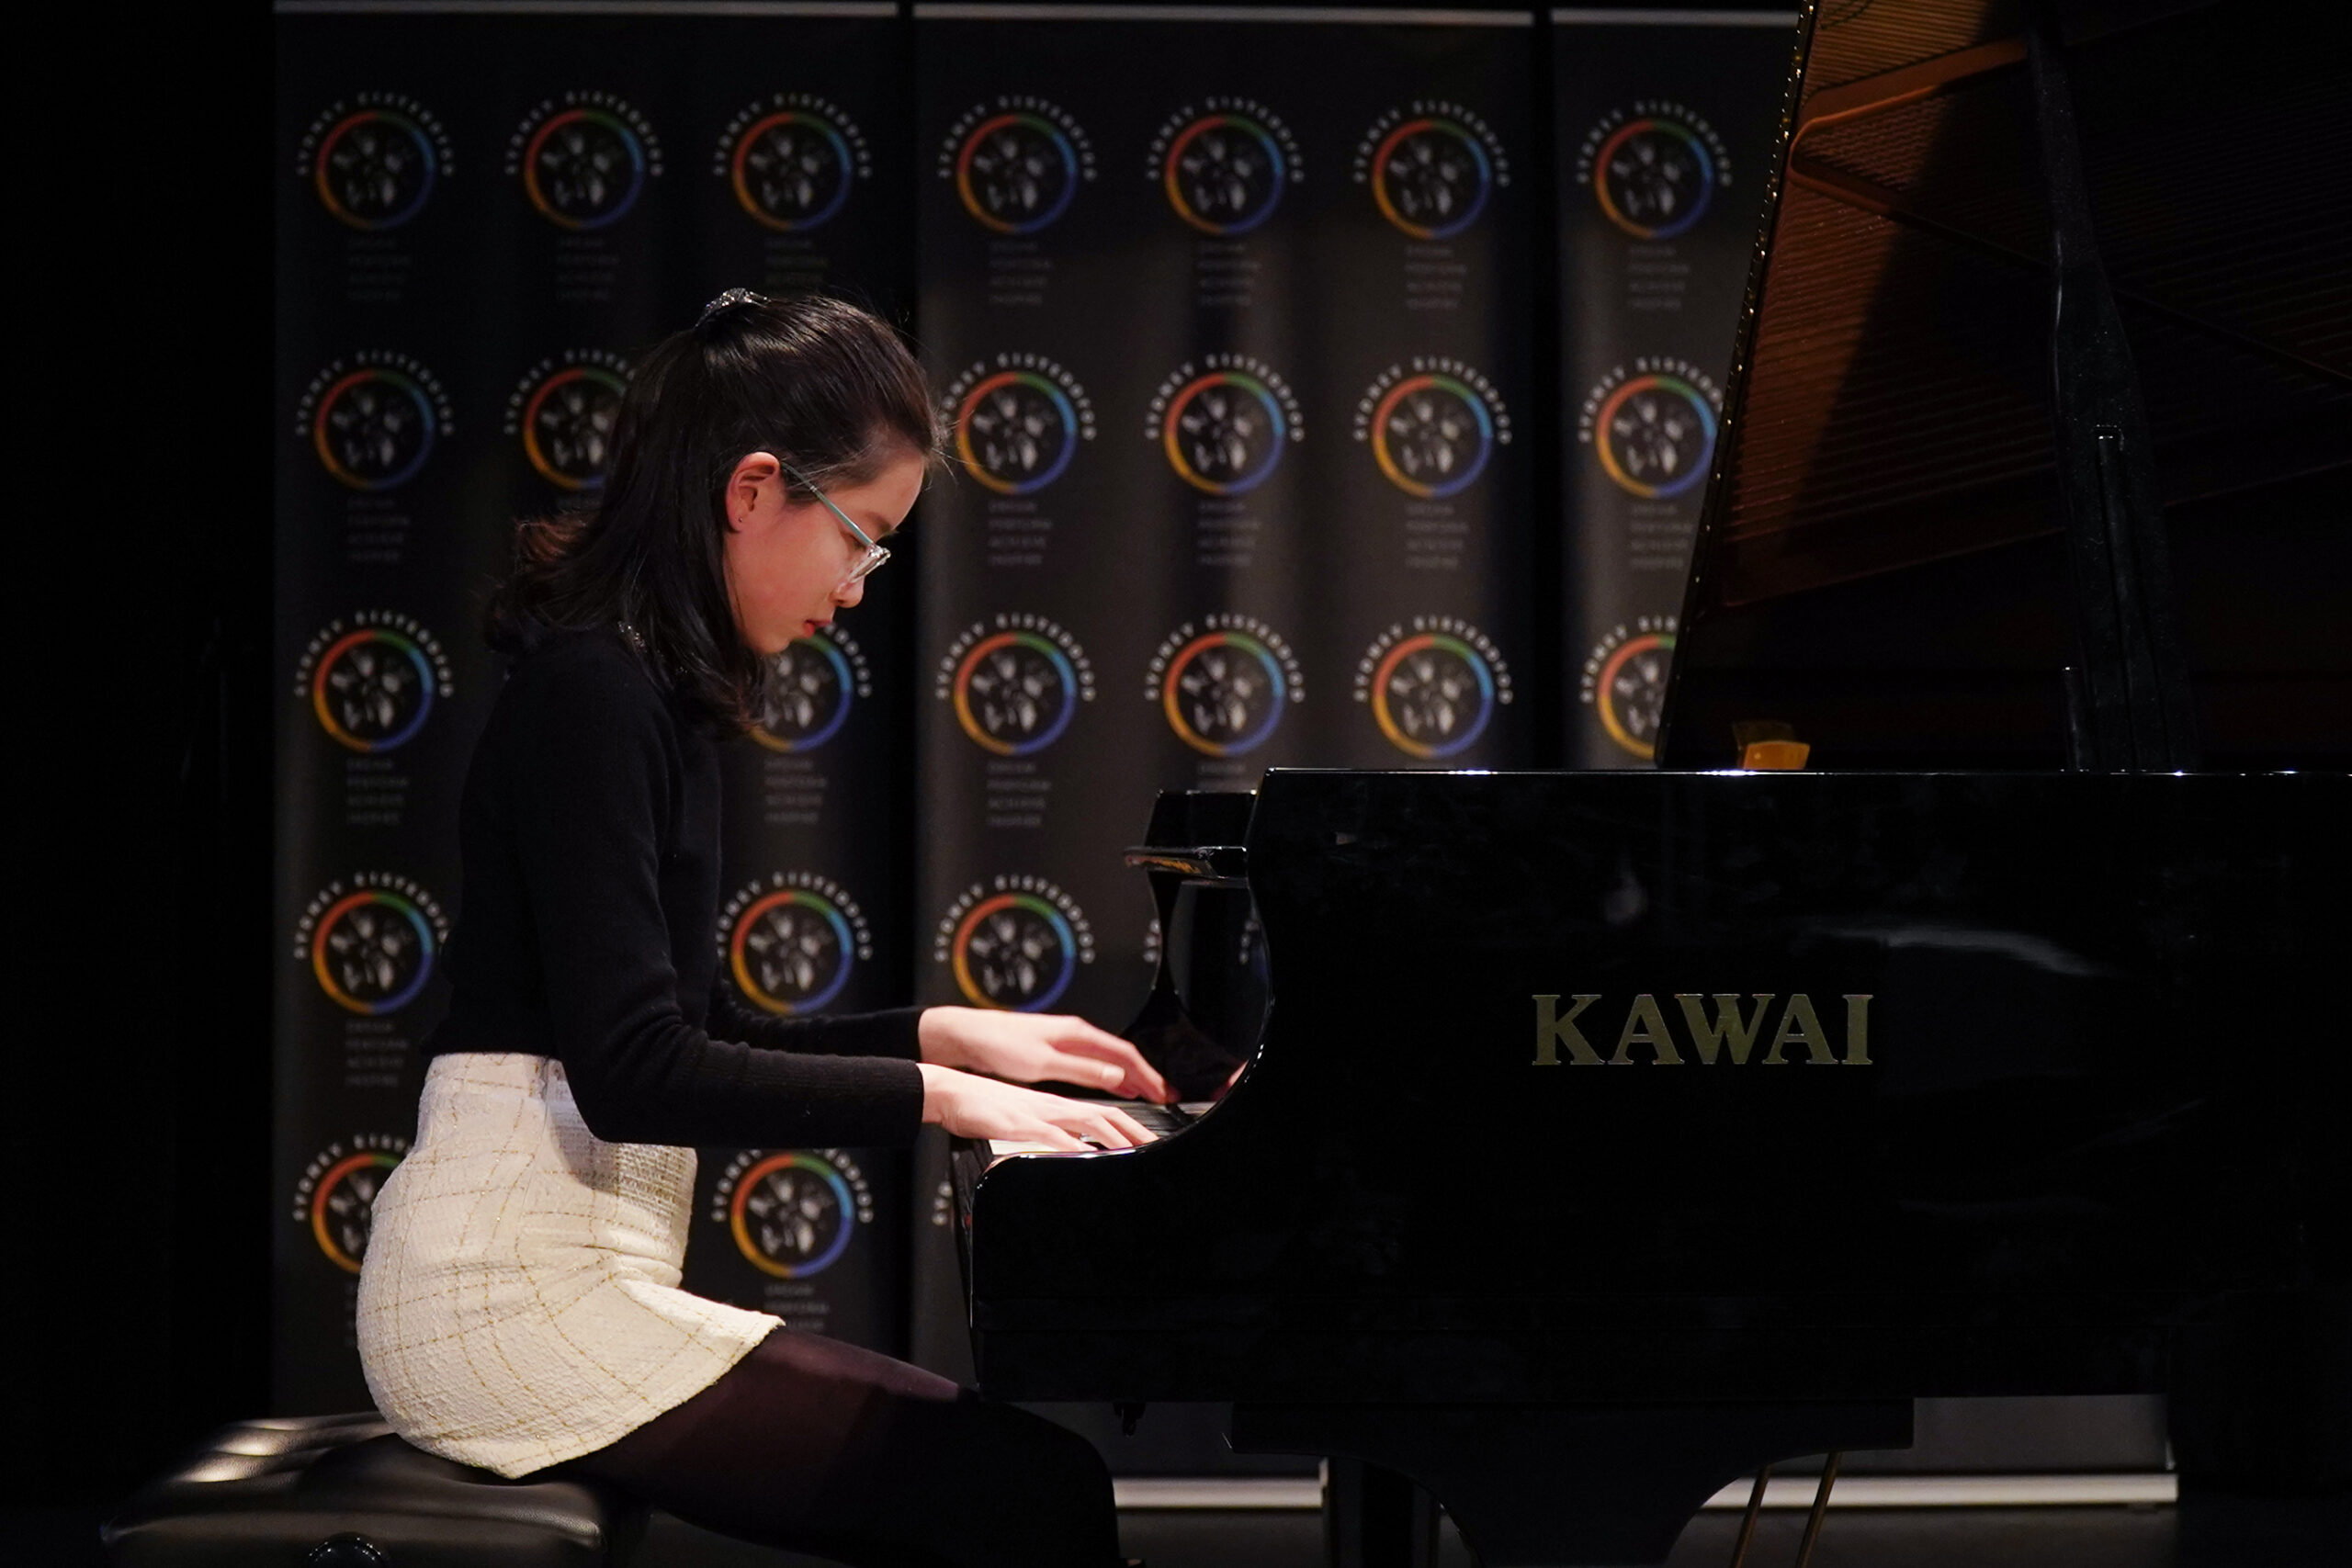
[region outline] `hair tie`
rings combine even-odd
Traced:
[[[764,305],[770,302],[766,298],[744,288],[730,288],[706,304],[695,324],[697,328],[707,323],[717,315],[734,307],[749,305]]]

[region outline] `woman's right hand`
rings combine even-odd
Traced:
[[[923,1119],[959,1137],[1035,1143],[1057,1150],[1081,1151],[1093,1145],[1115,1149],[1153,1142],[1154,1135],[1124,1111],[1104,1103],[1077,1100],[941,1066],[919,1064],[924,1083]]]

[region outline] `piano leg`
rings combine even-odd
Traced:
[[[1333,1485],[1327,1493],[1327,1525],[1337,1563],[1351,1568],[1427,1562],[1412,1557],[1419,1516],[1396,1501],[1402,1485],[1423,1491],[1442,1506],[1483,1568],[1621,1568],[1662,1562],[1690,1517],[1720,1487],[1768,1462],[1846,1450],[1908,1447],[1912,1407],[1905,1402],[1837,1404],[1589,1408],[1533,1405],[1237,1404],[1228,1442],[1236,1451],[1329,1455]],[[1343,1464],[1354,1461],[1353,1503]],[[1337,1555],[1351,1539],[1360,1557]],[[1352,1517],[1358,1529],[1352,1538],[1340,1533]]]
[[[1439,1507],[1431,1495],[1402,1473],[1353,1458],[1335,1457],[1326,1461],[1323,1506],[1326,1568],[1436,1568]]]

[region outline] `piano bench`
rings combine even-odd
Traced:
[[[257,1420],[235,1424],[214,1434],[176,1470],[141,1491],[100,1531],[112,1568],[619,1568],[644,1532],[644,1507],[577,1481],[505,1479],[425,1453],[403,1442],[373,1411],[356,1415]]]

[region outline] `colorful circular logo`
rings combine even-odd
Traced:
[[[761,1271],[779,1279],[805,1278],[819,1273],[839,1259],[854,1232],[855,1205],[848,1185],[831,1164],[813,1153],[795,1152],[767,1156],[737,1180],[729,1212],[730,1230],[744,1258]]]
[[[1240,371],[1219,371],[1200,377],[1183,387],[1170,400],[1163,423],[1163,446],[1171,467],[1190,484],[1215,495],[1245,493],[1264,480],[1279,463],[1287,432],[1280,402],[1261,380]]]
[[[1384,736],[1400,750],[1423,760],[1448,758],[1465,750],[1480,737],[1491,718],[1496,698],[1495,677],[1487,660],[1466,642],[1443,634],[1422,634],[1405,639],[1391,649],[1375,671],[1371,685],[1373,711]]]
[[[346,1156],[322,1175],[313,1190],[309,1214],[312,1234],[322,1253],[342,1269],[356,1276],[360,1272],[371,1228],[373,1205],[390,1172],[400,1164],[400,1156],[386,1151],[367,1151]]]
[[[353,371],[334,382],[319,400],[312,425],[312,441],[318,457],[330,474],[345,487],[364,492],[393,489],[415,475],[430,455],[437,431],[431,400],[420,383],[399,371],[378,366]]]
[[[355,230],[378,231],[401,226],[421,210],[431,195],[438,168],[431,137],[413,119],[388,108],[368,108],[353,113],[333,127],[321,141],[312,170],[317,196],[329,213]]]
[[[627,386],[622,377],[610,369],[591,366],[573,366],[552,374],[534,390],[525,409],[520,427],[527,458],[543,479],[563,490],[576,491],[600,484]]]
[[[1716,431],[1715,417],[1708,398],[1686,380],[1673,375],[1651,374],[1630,378],[1611,392],[1593,420],[1594,445],[1604,470],[1618,486],[1641,498],[1664,499],[1680,494],[1706,478]]]
[[[1653,760],[1664,701],[1670,659],[1677,639],[1671,631],[1636,636],[1615,649],[1604,662],[1594,682],[1595,704],[1606,733],[1623,749],[1642,760]]]
[[[952,688],[955,713],[965,733],[985,749],[1003,757],[1025,756],[1048,747],[1067,730],[1080,702],[1080,681],[1069,656],[1049,638],[1029,631],[1005,631],[985,638],[968,651],[956,668]]]
[[[1669,239],[1690,230],[1707,210],[1715,182],[1714,161],[1702,138],[1670,118],[1654,118],[1632,120],[1618,129],[1593,156],[1593,191],[1604,213],[1622,230],[1645,240]]]
[[[1372,188],[1379,210],[1393,225],[1414,238],[1426,241],[1449,238],[1467,229],[1482,212],[1492,189],[1492,170],[1487,152],[1473,133],[1449,119],[1425,118],[1402,123],[1385,139],[1374,155]]]
[[[956,187],[967,212],[986,228],[1008,235],[1030,234],[1051,224],[1069,206],[1080,183],[1080,161],[1069,138],[1049,120],[1031,113],[1008,113],[985,120],[965,138],[956,162]]]
[[[771,1014],[788,1015],[819,1011],[840,993],[849,976],[856,945],[849,924],[840,909],[822,895],[803,887],[775,891],[749,906],[735,920],[728,947],[732,977],[744,997]]]
[[[647,177],[647,159],[641,140],[620,118],[601,109],[575,107],[550,117],[531,138],[523,158],[523,176],[528,199],[541,215],[566,231],[591,231],[606,227],[626,215],[639,197]]]
[[[1079,418],[1069,396],[1047,378],[1026,371],[1006,371],[986,378],[965,395],[955,422],[956,451],[968,470],[987,488],[1005,495],[1025,495],[1045,488],[1068,468],[1078,444]]]
[[[371,1016],[393,1013],[415,998],[430,977],[435,946],[431,926],[416,906],[401,895],[379,888],[358,891],[337,901],[317,921],[311,942],[311,967],[320,986],[335,1003],[352,1013]]]
[[[1210,114],[1191,123],[1171,141],[1163,164],[1163,186],[1171,206],[1187,223],[1206,232],[1223,236],[1243,234],[1262,224],[1278,205],[1287,182],[1287,167],[1279,143],[1264,126],[1239,114]]]
[[[1258,747],[1273,732],[1286,706],[1288,693],[1281,663],[1263,642],[1241,631],[1223,630],[1204,634],[1183,647],[1170,662],[1162,682],[1162,707],[1174,733],[1195,750],[1217,757],[1241,755]]]
[[[854,682],[850,664],[838,647],[820,637],[798,637],[770,661],[770,672],[758,718],[752,730],[752,739],[766,749],[784,753],[806,752],[824,744],[841,729],[852,706]]]
[[[421,729],[432,707],[435,681],[426,652],[407,636],[383,627],[367,627],[347,634],[330,646],[319,659],[311,684],[312,708],[322,727],[337,743],[360,753],[391,750],[407,742]]]
[[[804,110],[786,110],[767,116],[746,130],[737,141],[730,163],[732,186],[740,204],[750,216],[767,228],[787,232],[815,228],[835,215],[845,202],[853,184],[854,165],[851,149],[838,129],[820,117]]]
[[[1494,423],[1484,399],[1468,385],[1448,375],[1422,374],[1408,378],[1390,389],[1377,405],[1372,422],[1373,448],[1383,474],[1407,493],[1427,500],[1453,495],[1476,481],[1487,465],[1494,442]]]
[[[1006,892],[977,904],[959,923],[951,945],[953,971],[962,993],[975,1005],[1010,1010],[1040,1011],[1053,1004],[1067,989],[1076,971],[1079,944],[1067,919],[1048,901],[1029,894]]]

